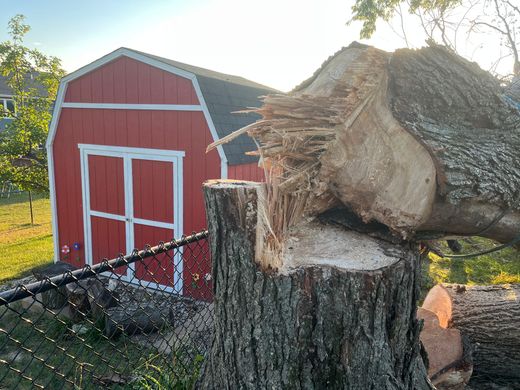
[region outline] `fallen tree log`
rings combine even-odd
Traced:
[[[294,226],[289,233],[282,258],[283,266],[276,272],[255,262],[255,254],[263,242],[262,223],[258,223],[263,205],[260,184],[245,182],[215,181],[204,184],[214,281],[215,326],[213,344],[204,366],[200,387],[208,389],[221,388],[258,388],[431,389],[422,360],[418,341],[420,328],[416,316],[416,302],[420,277],[418,264],[420,260],[416,248],[408,243],[396,245],[349,230],[316,222]]]
[[[403,49],[390,53],[355,43],[335,54],[309,79],[287,95],[270,95],[265,98],[263,107],[254,110],[264,118],[211,146],[225,142],[246,131],[257,140],[269,181],[276,187],[276,198],[283,196],[292,197],[288,203],[294,210],[303,210],[302,215],[314,216],[341,204],[352,210],[366,222],[376,220],[405,238],[411,238],[419,231],[433,231],[448,235],[480,235],[504,242],[512,240],[520,232],[520,161],[517,154],[520,149],[520,112],[504,96],[498,81],[475,64],[463,59],[444,47],[432,46],[417,50]]]
[[[426,296],[422,308],[431,311],[437,315],[441,327],[460,331],[462,335],[467,337],[474,348],[473,358],[475,375],[498,379],[518,381],[520,377],[520,286],[516,285],[478,286],[452,285],[444,284],[433,287]]]
[[[439,390],[463,390],[469,381],[473,370],[472,357],[472,348],[468,341],[462,337],[459,329],[442,327],[436,314],[424,308],[418,308],[418,318],[423,320],[423,327],[420,334],[420,339],[427,355],[428,376],[435,387]]]

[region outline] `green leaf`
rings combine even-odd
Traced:
[[[0,181],[10,181],[23,190],[31,190],[39,192],[48,192],[47,165],[46,153],[44,148],[52,115],[52,109],[59,85],[60,80],[65,73],[58,58],[47,55],[37,49],[30,49],[23,45],[23,39],[26,33],[30,30],[30,26],[24,23],[25,19],[24,15],[17,15],[8,22],[8,30],[11,40],[0,43],[0,74],[6,78],[7,85],[11,88],[15,105],[15,114],[10,116],[10,121],[6,126],[5,130],[0,133]]]

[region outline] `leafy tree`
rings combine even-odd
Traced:
[[[38,50],[24,46],[24,37],[30,29],[29,25],[25,24],[25,16],[16,14],[8,23],[8,30],[11,40],[0,43],[0,74],[6,78],[7,85],[11,88],[15,105],[15,111],[3,112],[1,116],[10,117],[5,129],[0,134],[0,181],[8,180],[22,189],[48,193],[47,164],[45,145],[52,113],[52,107],[55,100],[60,79],[65,73],[58,58],[46,55]]]
[[[446,11],[460,4],[462,0],[411,0],[408,2],[405,0],[357,0],[352,8],[353,14],[353,20],[361,21],[363,24],[360,34],[361,38],[370,38],[376,30],[376,22],[380,19],[386,21],[390,21],[399,10],[402,4],[407,4],[409,7],[409,12],[412,14],[419,11],[428,11],[437,10]]]
[[[513,75],[520,75],[520,8],[513,0],[357,0],[352,8],[353,14],[352,21],[362,21],[361,38],[370,38],[376,30],[376,24],[378,20],[390,21],[396,15],[400,16],[402,21],[403,15],[401,11],[402,6],[408,7],[408,16],[417,17],[429,41],[438,42],[457,52],[458,35],[462,29],[469,35],[475,33],[490,33],[495,35],[506,49],[506,53],[496,60],[495,66],[502,60],[509,57],[513,57]],[[406,33],[402,24],[404,38],[406,41]]]

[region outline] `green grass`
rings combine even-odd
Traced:
[[[122,335],[115,339],[108,339],[102,334],[103,324],[89,324],[89,331],[79,339],[72,331],[70,321],[35,312],[24,310],[20,302],[8,306],[22,314],[0,307],[0,328],[6,331],[0,334],[0,388],[32,389],[32,382],[53,389],[96,389],[101,387],[100,383],[93,380],[92,374],[114,380],[110,389],[191,389],[198,376],[201,362],[199,358],[192,362],[182,358],[182,363],[173,364],[181,359],[167,355],[158,355],[156,350],[139,345],[128,336]],[[53,248],[49,199],[41,196],[33,198],[34,226],[30,222],[30,211],[27,193],[0,200],[0,283],[30,274],[32,270],[52,262]],[[134,380],[123,384],[117,384],[119,374],[124,378]],[[3,359],[12,369],[1,363]]]
[[[51,216],[49,199],[41,196],[33,196],[33,203],[34,225],[31,224],[28,195],[26,193],[19,195],[15,195],[8,199],[0,199],[0,283],[28,275],[32,269],[45,265],[52,262],[53,252],[53,245],[51,229]]]
[[[508,248],[494,253],[473,258],[463,259],[455,259],[441,258],[431,252],[423,262],[423,290],[427,290],[437,283],[453,283],[473,285],[503,284],[512,283],[520,283],[520,251],[513,248]],[[474,237],[458,241],[463,245],[463,253],[475,253],[491,247],[498,244],[483,238]],[[450,250],[443,244],[441,248],[445,253],[450,253]]]

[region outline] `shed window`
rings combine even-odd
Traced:
[[[13,116],[15,113],[15,107],[14,100],[9,98],[0,98],[0,117],[7,118]]]

